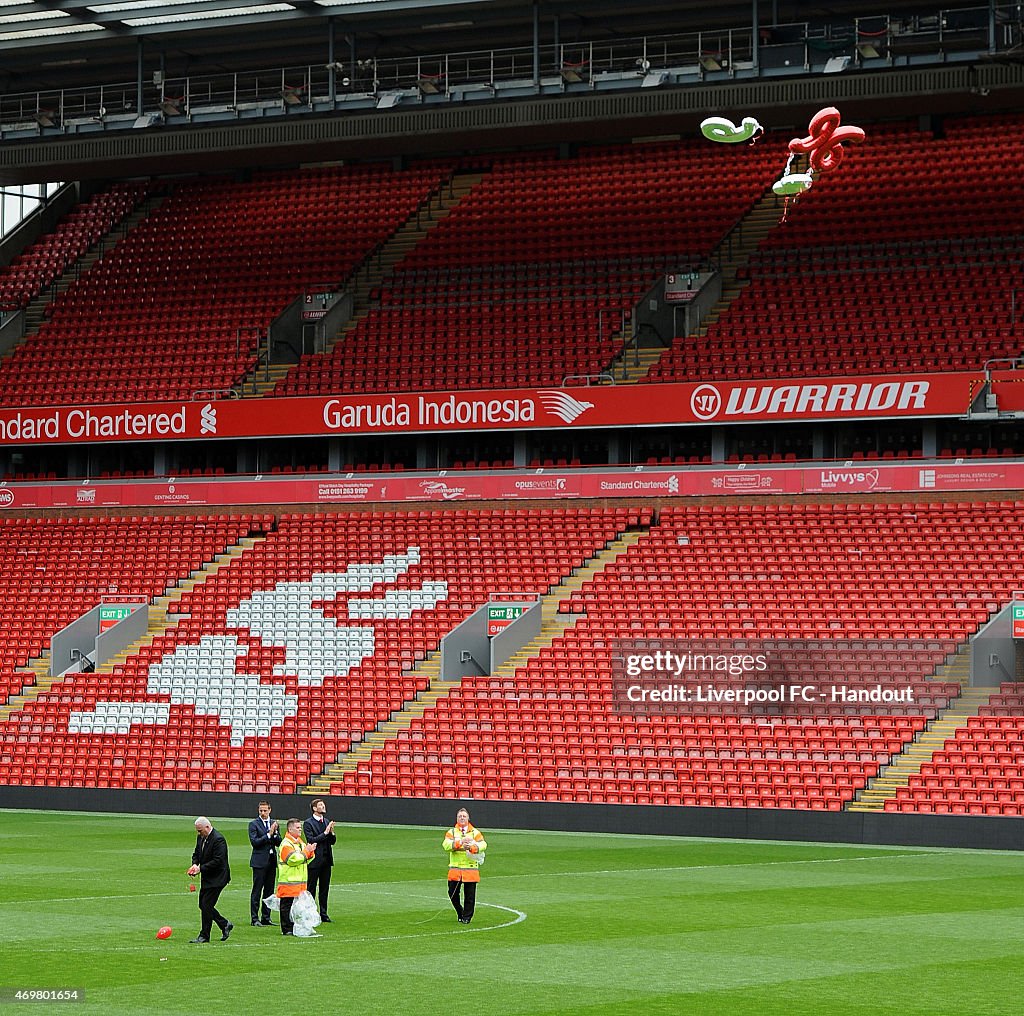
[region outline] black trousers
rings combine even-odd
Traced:
[[[472,919],[475,908],[475,899],[477,886],[477,882],[463,882],[459,880],[448,880],[448,894],[459,919],[468,921]],[[462,887],[463,899],[460,903],[460,885]]]
[[[290,916],[295,897],[282,897],[280,900],[280,917],[282,934],[292,934],[294,926]]]
[[[198,903],[201,914],[201,925],[200,936],[210,939],[212,924],[216,923],[222,931],[229,922],[215,907],[224,886],[209,887],[200,887]]]
[[[307,888],[318,904],[321,917],[328,917],[328,903],[332,866],[328,865],[314,866],[310,865],[308,869]]]
[[[269,864],[264,867],[252,869],[253,879],[250,903],[251,921],[266,921],[270,919],[270,912],[262,900],[274,894],[276,886],[276,865]]]

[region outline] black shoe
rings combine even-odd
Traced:
[[[251,924],[254,928],[260,926],[261,922],[257,920],[253,920],[252,919]]]
[[[293,932],[291,931],[284,931],[283,934],[285,936],[293,936]]]
[[[254,922],[254,924],[258,923],[262,926],[275,926],[273,920],[268,919],[258,922]]]
[[[225,924],[222,930],[222,941],[228,940],[230,934],[234,927],[234,925],[230,921]]]
[[[333,923],[330,917],[326,915],[321,915],[321,921],[324,923]]]
[[[210,939],[201,935],[200,935],[190,941],[190,944],[209,944]]]

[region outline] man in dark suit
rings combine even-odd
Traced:
[[[334,821],[328,822],[326,818],[326,805],[322,799],[315,799],[311,805],[311,817],[304,822],[303,830],[307,844],[316,844],[316,853],[309,863],[307,889],[318,903],[322,922],[331,923],[328,913],[328,901],[333,859],[333,845],[336,841],[334,830]]]
[[[270,819],[271,807],[267,801],[261,801],[258,806],[259,817],[249,823],[248,833],[252,848],[250,863],[253,877],[250,902],[251,922],[253,926],[269,926],[273,923],[270,918],[270,912],[263,900],[275,893],[277,865],[276,849],[282,841],[277,822]]]
[[[188,875],[201,877],[199,901],[202,923],[199,935],[190,941],[194,943],[209,943],[212,924],[216,923],[222,932],[222,941],[227,940],[234,925],[216,910],[216,903],[223,889],[230,881],[227,843],[223,835],[216,831],[207,818],[201,817],[194,820],[197,836],[196,847],[192,857],[193,864],[188,870]]]

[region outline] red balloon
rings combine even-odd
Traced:
[[[814,172],[822,173],[837,169],[842,160],[844,151],[840,142],[847,141],[859,142],[865,139],[865,132],[861,128],[854,126],[840,126],[840,112],[834,107],[827,107],[818,111],[809,123],[809,136],[802,138],[795,138],[790,141],[788,148],[792,154],[809,154],[809,168]]]
[[[172,928],[169,926],[163,926],[156,932],[156,938],[161,940],[168,939],[172,933]]]

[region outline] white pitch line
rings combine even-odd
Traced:
[[[905,859],[927,857],[937,852],[950,853],[954,851],[931,851],[905,854],[888,853],[829,858],[818,858],[732,864],[713,864],[638,868],[604,869],[585,871],[540,873],[532,872],[527,875],[492,875],[489,880],[527,877],[534,879],[547,875],[560,877],[571,876],[713,870],[727,871],[731,869],[778,866],[843,863],[895,858]],[[508,906],[480,901],[477,906],[499,910],[514,915],[513,919],[497,925],[382,936],[362,936],[351,938],[336,938],[332,935],[316,935],[317,939],[344,944],[396,941],[429,937],[437,937],[476,932],[497,931],[521,923],[527,919],[528,913]],[[180,896],[181,892],[161,892],[159,893],[123,894],[27,900],[0,899],[0,904],[49,903],[67,903]],[[360,890],[394,884],[383,882],[364,882],[334,886],[336,891],[356,893]],[[411,894],[393,890],[377,889],[375,895],[401,896],[406,899],[437,899],[435,895]],[[142,945],[103,947],[106,952],[151,951],[155,948],[152,944]],[[277,936],[265,936],[262,941],[249,940],[235,943],[237,945],[281,948],[270,940]],[[65,947],[32,950],[36,952],[67,952]]]
[[[578,871],[556,871],[544,873],[531,872],[520,875],[491,875],[490,881],[501,878],[581,876],[611,874],[647,874],[657,872],[713,870],[727,871],[739,868],[754,868],[774,866],[824,864],[897,858],[916,858],[932,856],[936,853],[953,853],[945,850],[922,853],[863,855],[844,857],[784,860],[767,862],[744,862],[733,864],[712,864],[635,868],[601,869]]]
[[[362,936],[351,938],[337,938],[332,935],[315,934],[313,938],[332,941],[342,944],[395,941],[428,937],[435,937],[474,932],[491,932],[513,926],[526,920],[528,913],[509,906],[481,901],[477,903],[477,908],[486,907],[514,915],[513,919],[497,925],[481,926],[473,928],[457,928],[439,931],[379,936]],[[0,904],[17,902],[56,903],[91,901],[123,900],[180,896],[180,893],[153,893],[77,897],[30,901],[0,900]],[[437,895],[413,894],[391,890],[371,889],[370,895],[400,896],[404,899],[420,899],[438,902]],[[374,882],[370,883],[351,883],[345,886],[339,885],[334,886],[336,891],[357,893],[362,889],[391,884]],[[107,946],[106,951],[148,951],[154,949],[153,945]],[[271,944],[271,936],[263,936],[263,942],[245,941],[246,946],[257,944],[264,947]],[[42,948],[34,952],[63,952],[67,950]],[[447,909],[447,904],[436,916]]]
[[[894,859],[907,859],[929,857],[938,854],[949,854],[957,851],[943,849],[933,850],[926,852],[902,853],[890,853],[823,858],[781,860],[766,862],[743,862],[732,864],[710,864],[631,868],[599,869],[572,871],[533,872],[518,874],[491,874],[487,880],[547,877],[565,877],[615,874],[645,874],[663,872],[714,870],[728,871],[739,868],[756,868],[774,866],[825,864]],[[366,887],[392,884],[385,882],[346,883],[351,887]]]
[[[340,940],[344,942],[391,941],[403,941],[408,939],[477,932],[485,932],[494,931],[513,926],[526,920],[528,914],[514,908],[492,903],[480,902],[477,907],[488,907],[516,915],[513,919],[497,925],[452,929],[445,931],[416,933],[407,935],[395,935]]]
[[[363,936],[347,938],[338,938],[332,935],[316,934],[310,938],[344,945],[371,942],[403,941],[427,937],[437,937],[477,932],[489,932],[511,927],[526,920],[528,915],[524,912],[511,907],[493,903],[479,902],[478,907],[487,907],[515,915],[512,919],[497,925],[481,926],[474,928],[456,928],[440,931],[380,936]],[[279,940],[282,936],[270,934],[261,936],[262,940],[233,941],[233,945],[249,948],[253,946],[281,948]],[[103,946],[103,952],[151,952],[159,947],[153,944]],[[80,897],[74,899],[126,899],[172,895],[164,892],[134,896],[96,897]],[[66,946],[33,949],[33,953],[66,953]],[[406,894],[396,893],[378,893],[375,895],[394,895],[409,898]],[[421,896],[415,898],[436,900],[435,896]]]
[[[116,895],[88,896],[82,896],[59,898],[46,898],[30,900],[0,899],[0,906],[7,905],[16,905],[20,903],[38,904],[57,903],[71,903],[83,901],[131,900],[136,899],[177,896],[181,896],[182,892],[158,892],[154,893],[147,893]]]

